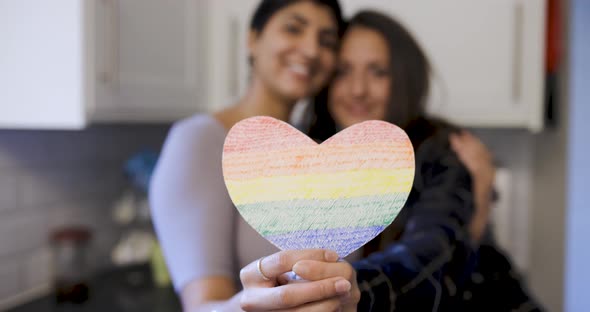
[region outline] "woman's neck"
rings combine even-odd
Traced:
[[[292,109],[297,101],[288,100],[279,96],[270,90],[259,81],[254,79],[251,85],[244,96],[234,105],[226,110],[219,112],[216,116],[228,129],[241,120],[255,116],[268,116],[285,121],[287,121],[290,115]]]
[[[244,114],[246,115],[245,118],[259,115],[270,116],[285,121],[288,119],[292,109],[295,104],[295,101],[285,99],[268,89],[254,82],[252,86],[248,90],[245,95],[241,98],[237,105]]]

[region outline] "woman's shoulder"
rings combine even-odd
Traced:
[[[461,187],[470,183],[470,177],[467,169],[458,157],[450,145],[449,136],[452,133],[460,129],[442,120],[424,120],[422,125],[427,131],[427,135],[423,135],[422,140],[419,145],[414,145],[415,151],[416,169],[418,174],[415,177],[414,186],[419,193],[427,185],[437,184],[439,186],[445,188]]]
[[[184,144],[195,145],[207,144],[208,145],[223,145],[227,132],[221,123],[212,116],[207,114],[198,114],[178,121],[173,124],[168,135],[167,141],[183,142]]]
[[[451,151],[449,139],[450,134],[456,132],[460,131],[460,128],[442,119],[421,117],[412,121],[404,128],[416,151],[421,150],[427,150],[436,149],[442,151]]]
[[[198,114],[175,122],[170,129],[163,147],[162,153],[162,157],[169,156],[173,156],[173,158],[189,158],[199,156],[202,158],[208,158],[217,157],[222,151],[226,135],[226,130],[212,115]]]
[[[176,132],[187,135],[191,135],[195,136],[203,134],[215,134],[225,136],[227,131],[224,127],[214,116],[207,114],[197,114],[178,121],[174,123],[172,127],[171,132]]]
[[[407,125],[406,131],[414,146],[416,159],[418,164],[423,164],[427,165],[436,162],[442,161],[446,162],[450,159],[455,159],[456,155],[450,145],[449,137],[452,133],[460,131],[460,128],[448,122],[441,119],[431,118],[418,118]]]

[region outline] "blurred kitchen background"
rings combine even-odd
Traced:
[[[146,181],[171,123],[192,114],[222,109],[244,90],[248,79],[245,36],[255,0],[64,0],[60,1],[0,0],[0,310],[27,311],[50,311],[56,295],[56,276],[82,274],[91,298],[81,306],[90,311],[174,311],[180,308],[165,277],[146,213]],[[361,8],[377,8],[401,20],[420,41],[434,64],[435,73],[429,111],[475,131],[493,151],[498,161],[497,187],[501,197],[493,214],[499,242],[513,257],[535,295],[551,311],[590,311],[590,296],[583,296],[590,280],[590,246],[585,242],[590,233],[590,213],[584,204],[590,199],[584,178],[589,176],[590,90],[590,0],[340,0],[347,16]],[[87,263],[80,262],[83,255],[91,260]]]

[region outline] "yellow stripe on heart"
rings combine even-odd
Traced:
[[[414,168],[407,169],[394,169],[390,170],[378,169],[371,169],[348,171],[335,173],[268,177],[236,181],[226,180],[226,185],[232,200],[236,206],[260,202],[281,201],[296,199],[317,199],[350,198],[354,197],[409,192],[412,186],[414,175]]]

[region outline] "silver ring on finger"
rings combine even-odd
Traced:
[[[266,257],[261,257],[257,262],[257,270],[260,276],[266,281],[270,281],[271,279],[264,274],[262,270],[262,260]]]

